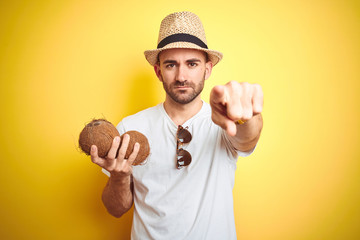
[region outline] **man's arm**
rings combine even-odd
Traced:
[[[130,209],[133,203],[133,187],[131,179],[132,169],[132,165],[138,153],[140,146],[138,143],[135,144],[133,152],[128,159],[125,159],[125,155],[130,139],[129,135],[125,134],[117,157],[117,150],[120,144],[120,137],[115,137],[111,148],[106,158],[100,158],[98,155],[97,148],[94,144],[91,148],[91,158],[93,162],[106,170],[110,173],[110,177],[104,189],[102,196],[102,200],[106,208],[110,214],[116,217],[120,217]]]
[[[224,129],[228,135],[230,141],[235,149],[246,152],[251,150],[257,145],[263,125],[263,120],[261,114],[263,106],[263,93],[260,85],[256,84],[242,83],[232,81],[224,85],[215,86],[212,90],[210,96],[210,104],[212,108],[212,121]]]
[[[110,214],[116,217],[121,217],[125,213],[132,207],[133,201],[133,184],[130,177],[120,178],[119,179],[110,176],[110,177],[103,191],[102,198],[104,205]]]

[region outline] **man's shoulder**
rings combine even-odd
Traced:
[[[134,114],[128,116],[122,119],[118,126],[121,125],[129,127],[132,126],[143,125],[147,122],[151,122],[162,116],[162,103],[161,103],[157,105],[140,111]]]
[[[158,115],[161,111],[162,103],[161,103],[157,105],[140,111],[134,114],[128,116],[123,119],[123,121],[126,120],[131,120],[143,117],[145,116],[150,117],[153,115]]]

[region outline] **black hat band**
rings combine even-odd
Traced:
[[[195,36],[189,34],[181,33],[177,33],[179,34],[174,34],[169,36],[165,38],[158,44],[157,49],[162,48],[167,45],[174,42],[189,42],[197,45],[201,47],[202,48],[208,49],[207,45],[200,39]]]

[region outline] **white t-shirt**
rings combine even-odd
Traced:
[[[214,239],[236,239],[236,234],[234,218],[232,188],[233,190],[237,156],[248,156],[251,152],[246,153],[237,151],[230,145],[223,130],[212,122],[210,105],[204,102],[201,110],[181,126],[187,127],[192,136],[191,142],[181,146],[191,154],[192,158],[190,165],[179,170],[176,166],[176,135],[178,127],[167,114],[162,104],[142,111],[134,115],[125,118],[116,126],[121,135],[126,131],[135,130],[141,132],[148,138],[150,146],[150,154],[145,165],[133,166],[134,194],[134,215],[131,235],[133,240],[142,239],[171,240],[182,239],[204,239],[209,240]]]

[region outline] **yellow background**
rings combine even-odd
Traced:
[[[143,56],[143,51],[155,48],[160,21],[170,12],[186,10],[195,12],[202,19],[207,35],[209,48],[224,52],[224,59],[215,67],[202,96],[207,101],[212,86],[234,80],[261,83],[265,95],[264,116],[264,129],[256,151],[252,156],[239,160],[234,192],[237,238],[246,240],[309,239],[360,239],[360,153],[359,147],[360,88],[360,5],[358,1],[238,1],[114,1],[77,1],[73,0],[55,1],[2,1],[0,3],[0,153],[1,159],[0,188],[0,239],[129,239],[132,211],[119,220],[108,215],[101,202],[101,192],[108,178],[77,148],[78,135],[85,123],[96,117],[104,117],[116,124],[124,117],[163,101],[164,97],[162,86]]]

